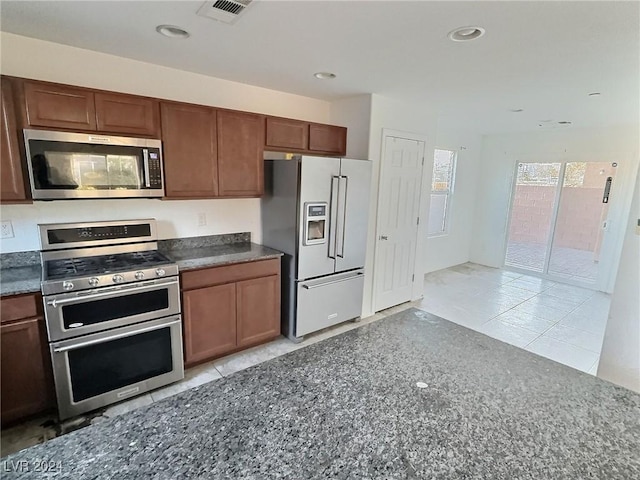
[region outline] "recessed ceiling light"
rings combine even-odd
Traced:
[[[448,33],[448,37],[453,41],[457,42],[474,40],[484,35],[485,33],[485,29],[481,27],[475,26],[468,26],[464,27],[460,27]]]
[[[190,34],[185,30],[179,27],[172,25],[160,25],[156,27],[156,31],[161,34],[167,37],[172,38],[180,38],[184,39],[190,37]]]
[[[336,74],[329,72],[318,72],[314,74],[314,77],[318,79],[332,79],[336,78]]]
[[[597,97],[601,95],[601,93],[599,92],[593,92],[588,94],[589,97]]]

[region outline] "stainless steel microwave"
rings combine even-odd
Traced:
[[[97,134],[75,133],[24,129],[25,146],[32,197],[36,200],[70,199],[89,198],[151,198],[164,196],[161,141],[152,139],[106,136]]]

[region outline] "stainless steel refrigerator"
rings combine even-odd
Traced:
[[[290,339],[299,340],[307,334],[361,316],[371,179],[371,161],[265,152],[265,194],[261,200],[262,228],[262,244],[284,252],[282,278],[282,309],[283,331]]]

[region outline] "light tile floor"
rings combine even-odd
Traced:
[[[610,296],[603,293],[508,271],[469,263],[428,274],[425,278],[424,298],[418,308],[518,347],[591,374],[596,374],[610,303]]]

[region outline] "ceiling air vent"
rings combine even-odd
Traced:
[[[198,15],[226,23],[233,24],[246,10],[252,2],[252,0],[218,0],[214,1],[208,1],[204,3],[197,13]]]

